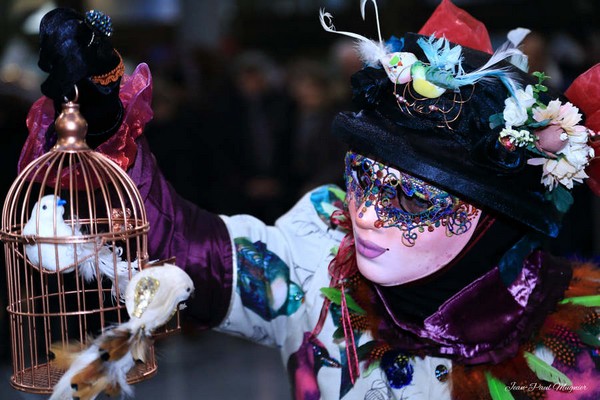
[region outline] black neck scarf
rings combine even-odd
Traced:
[[[507,220],[495,219],[489,215],[483,214],[470,241],[461,252],[451,263],[432,275],[409,284],[387,287],[379,286],[380,292],[385,298],[395,314],[415,322],[420,322],[432,314],[445,302],[469,284],[495,267],[506,252],[525,235],[525,229]]]

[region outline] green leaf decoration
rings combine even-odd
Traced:
[[[538,84],[542,84],[545,79],[551,78],[542,71],[536,71],[531,74],[535,77],[538,78]]]
[[[380,361],[374,361],[363,371],[361,375],[366,378],[367,377],[380,366]]]
[[[566,213],[573,203],[574,200],[573,197],[568,189],[561,185],[557,185],[550,193],[551,197],[558,211],[562,213]]]
[[[600,307],[600,295],[591,295],[587,296],[583,296],[566,298],[562,300],[559,304],[568,304],[579,305],[587,307]]]
[[[529,352],[524,352],[524,356],[527,363],[529,367],[536,375],[539,379],[545,381],[549,382],[563,386],[572,386],[572,382],[567,376],[538,357],[533,354]]]
[[[328,190],[332,193],[340,200],[344,200],[346,196],[346,192],[341,189],[335,186],[333,186],[328,188]]]
[[[534,91],[539,93],[540,92],[547,92],[548,90],[548,89],[545,85],[539,84],[535,84],[533,87],[533,89]]]
[[[532,122],[526,125],[529,127],[534,129],[537,128],[546,127],[551,121],[551,119],[544,119],[546,120]]]
[[[577,330],[576,332],[583,343],[589,346],[596,348],[600,348],[600,339],[595,335],[591,333],[584,330]]]
[[[336,256],[339,250],[339,246],[335,246],[330,249],[330,254],[334,256]]]
[[[488,372],[485,373],[488,386],[488,389],[490,393],[492,400],[514,400],[514,398],[505,384],[495,377]]]
[[[535,149],[535,145],[531,145],[527,146],[527,148],[533,155],[537,155],[541,157],[547,157],[547,155],[543,152],[536,148]],[[551,196],[547,196],[548,199],[551,200]]]
[[[343,327],[339,326],[334,332],[332,336],[334,340],[335,341],[339,341],[343,339],[344,339],[344,334]]]
[[[502,113],[496,113],[498,114],[494,114],[489,117],[490,128],[493,129],[505,125],[504,117]]]
[[[341,293],[340,289],[328,287],[325,287],[320,289],[323,295],[327,298],[333,303],[341,306]],[[361,315],[365,315],[366,311],[359,306],[349,294],[346,294],[346,303],[349,310],[357,314]]]

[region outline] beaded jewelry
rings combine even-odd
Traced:
[[[85,22],[92,30],[101,34],[107,37],[111,36],[113,32],[112,22],[110,17],[100,11],[96,10],[91,10],[85,13]]]

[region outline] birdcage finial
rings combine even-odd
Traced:
[[[78,89],[75,85],[75,97],[72,101],[65,98],[65,102],[62,106],[62,111],[55,121],[55,128],[58,136],[56,144],[52,150],[73,151],[91,150],[85,140],[88,125],[86,121],[79,110],[79,104],[77,104],[78,96]]]

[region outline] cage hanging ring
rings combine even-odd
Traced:
[[[67,96],[64,96],[64,102],[66,103],[71,102],[75,102],[75,104],[78,100],[79,92],[78,93],[78,88],[76,84],[74,84],[74,89],[75,95],[73,100],[69,100]]]

